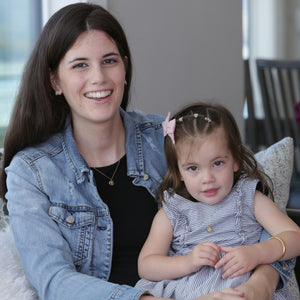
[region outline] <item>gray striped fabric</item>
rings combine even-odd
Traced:
[[[262,230],[261,226],[256,220],[254,214],[254,195],[257,184],[257,180],[249,179],[241,179],[233,188],[230,194],[216,206],[197,202],[193,202],[182,197],[176,194],[170,198],[166,192],[165,195],[166,203],[163,204],[164,209],[174,229],[174,235],[172,244],[169,252],[169,256],[187,255],[199,242],[212,241],[219,245],[228,246],[238,246],[256,243],[259,241]],[[157,282],[153,282],[142,279],[137,283],[137,287],[150,291],[154,295],[158,297],[162,297],[186,300],[195,298],[213,291],[220,290],[229,287],[234,287],[248,280],[250,273],[245,274],[239,277],[224,279],[221,276],[221,269],[217,270],[209,266],[204,266],[197,272],[175,280],[168,280]],[[282,289],[275,292],[273,299],[292,299],[287,289]],[[211,233],[206,230],[209,220],[212,229]]]

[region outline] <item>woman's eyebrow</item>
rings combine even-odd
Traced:
[[[71,64],[77,61],[85,61],[89,59],[82,57],[77,57],[79,58],[75,58],[68,62],[68,64]]]
[[[115,52],[110,52],[108,53],[104,55],[103,54],[103,58],[105,58],[111,56],[120,56],[120,54]]]
[[[75,58],[68,62],[70,64],[71,64],[77,61],[84,61],[88,60],[88,58],[82,57],[77,57],[79,58]],[[116,52],[110,52],[106,54],[101,57],[105,58],[113,56],[120,56],[120,54]]]

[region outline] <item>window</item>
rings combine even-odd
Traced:
[[[3,147],[3,140],[8,123],[20,80],[24,65],[27,60],[39,34],[42,26],[41,13],[41,0],[11,0],[9,1],[1,1],[0,4],[0,65],[0,147]]]

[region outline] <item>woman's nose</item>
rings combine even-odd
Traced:
[[[101,67],[102,66],[95,66],[92,70],[91,76],[91,80],[93,84],[97,84],[102,83],[105,79],[105,73]]]

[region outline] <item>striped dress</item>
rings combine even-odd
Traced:
[[[262,230],[261,226],[256,220],[254,214],[254,195],[258,181],[251,179],[245,178],[237,182],[228,196],[216,205],[210,205],[203,203],[193,202],[182,197],[176,194],[171,197],[165,192],[165,202],[163,207],[174,229],[173,240],[168,255],[171,256],[177,256],[189,254],[194,246],[201,242],[212,241],[219,245],[228,246],[237,246],[253,244],[259,242]],[[247,281],[251,273],[249,273],[233,278],[223,279],[221,275],[222,268],[218,269],[208,266],[204,266],[198,272],[173,280],[167,280],[155,282],[142,279],[137,282],[136,287],[150,292],[155,296],[169,298],[186,300],[195,298],[208,293],[230,287],[235,287]],[[288,289],[284,288],[275,292],[272,299],[292,299]],[[211,232],[207,232],[208,221],[210,220]]]

